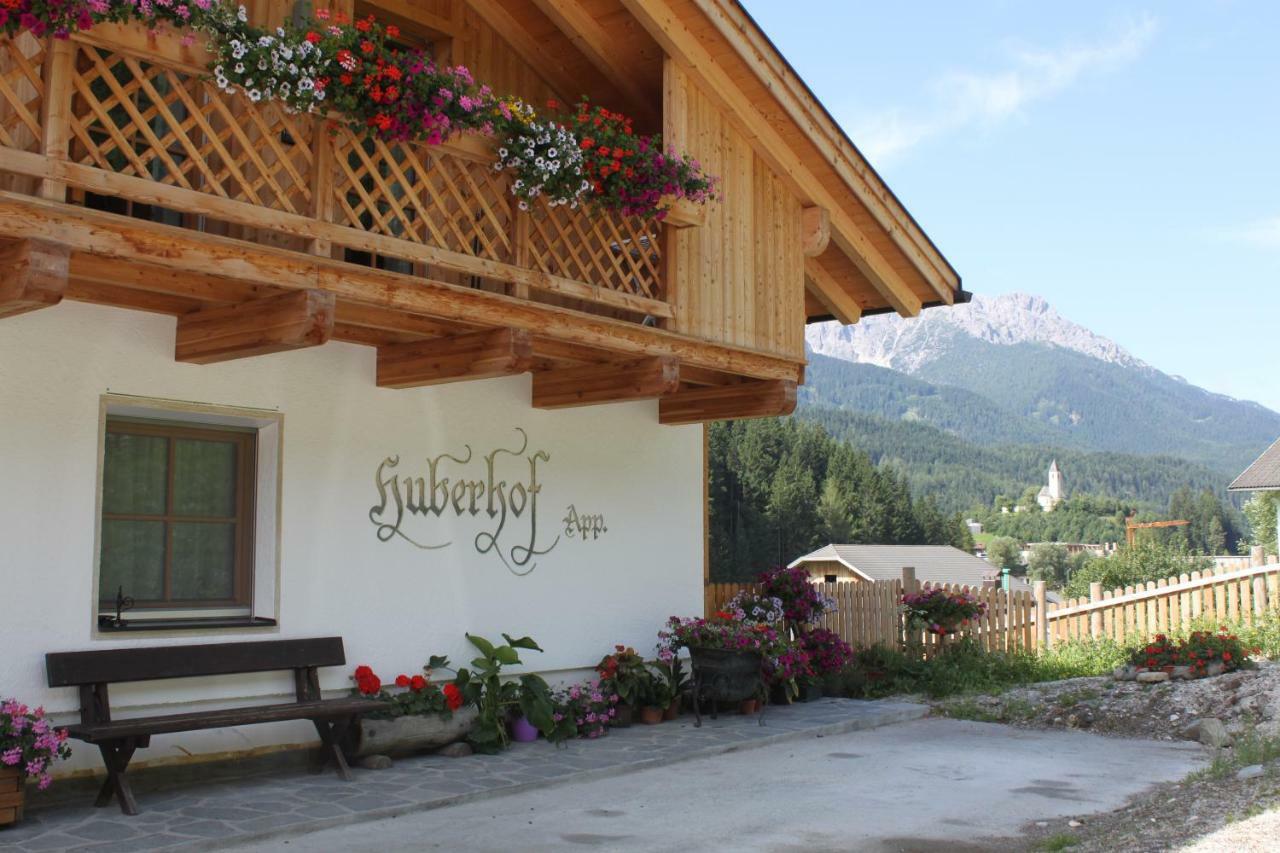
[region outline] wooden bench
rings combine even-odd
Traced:
[[[332,760],[341,778],[349,781],[352,777],[341,750],[342,737],[361,714],[381,710],[385,704],[360,697],[321,699],[317,668],[346,664],[341,637],[118,649],[46,654],[46,670],[49,687],[73,686],[79,688],[81,722],[68,727],[70,736],[99,746],[108,775],[94,806],[105,807],[115,794],[124,814],[137,815],[137,806],[125,771],[136,749],[148,747],[151,735],[292,720],[311,720],[322,741],[320,770]],[[254,673],[293,670],[296,702],[112,720],[107,686],[114,683]]]

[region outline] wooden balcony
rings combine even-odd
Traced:
[[[273,323],[267,347],[221,350],[216,360],[339,339],[374,346],[398,367],[396,387],[528,371],[572,378],[594,366],[620,380],[612,392],[599,377],[582,376],[581,403],[662,396],[664,421],[690,422],[713,416],[773,414],[790,408],[804,365],[797,355],[730,346],[671,331],[673,231],[693,221],[675,213],[666,223],[541,204],[520,211],[487,139],[469,138],[437,146],[380,142],[357,134],[331,118],[287,113],[278,104],[220,92],[208,77],[206,54],[171,35],[154,39],[138,28],[101,25],[68,41],[0,37],[0,238],[30,263],[10,267],[0,293],[12,303],[0,316],[66,298],[180,315],[179,342],[185,325]],[[506,347],[510,363],[494,373],[490,346]],[[67,278],[60,291],[47,272],[62,263]],[[556,405],[566,405],[571,390],[561,380]],[[285,328],[296,330],[297,340],[273,340]],[[12,279],[42,270],[38,284]],[[302,289],[314,298],[279,300]]]

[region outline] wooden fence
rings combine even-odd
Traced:
[[[970,636],[988,650],[1008,650],[1033,647],[1036,601],[1030,592],[945,584],[917,583],[913,568],[906,567],[901,580],[866,582],[815,583],[823,594],[835,601],[835,610],[821,619],[820,626],[831,630],[856,648],[879,644],[901,649],[909,643],[922,647],[927,656],[941,647],[940,638],[922,631],[910,633],[903,617],[900,603],[904,590],[923,591],[935,588],[970,594],[986,605],[986,611],[980,619],[969,625],[958,636]],[[741,591],[760,592],[757,584],[715,583],[705,586],[705,611],[708,616],[719,610]]]
[[[880,644],[903,650],[909,643],[923,646],[926,656],[940,648],[940,638],[924,633],[909,635],[900,604],[903,591],[937,589],[971,594],[987,606],[984,615],[959,633],[977,641],[985,650],[1000,651],[1043,648],[1068,640],[1109,638],[1121,643],[1133,643],[1157,634],[1184,631],[1198,621],[1251,623],[1268,611],[1280,609],[1280,564],[1256,554],[1240,563],[1113,590],[1104,590],[1094,583],[1088,599],[1072,599],[1056,604],[1048,603],[1043,582],[1037,582],[1032,592],[916,582],[913,568],[903,568],[903,579],[889,581],[817,583],[818,588],[835,602],[835,610],[822,619],[821,626],[832,630],[856,648]],[[705,586],[705,614],[712,615],[741,591],[759,592],[758,584],[714,583]]]
[[[1087,599],[1070,599],[1047,609],[1047,642],[1104,637],[1123,643],[1145,639],[1154,634],[1184,631],[1198,621],[1229,622],[1241,621],[1250,624],[1269,610],[1280,608],[1280,564],[1256,562],[1249,567],[1200,571],[1119,589],[1103,590],[1100,584],[1094,584]]]

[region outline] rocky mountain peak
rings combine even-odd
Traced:
[[[849,361],[872,364],[911,373],[933,360],[945,356],[948,342],[954,335],[964,335],[999,345],[1034,343],[1060,347],[1111,363],[1133,367],[1148,367],[1113,341],[1063,317],[1042,297],[1022,292],[993,296],[975,294],[970,304],[930,309],[915,318],[902,318],[894,314],[869,317],[852,326],[843,327],[836,323],[817,324],[809,327],[806,337],[809,347],[817,353]]]

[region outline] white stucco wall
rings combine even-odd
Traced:
[[[173,318],[72,303],[0,321],[0,692],[64,713],[77,707],[74,690],[45,688],[44,652],[123,646],[337,635],[345,639],[349,664],[368,663],[386,678],[417,670],[433,652],[464,662],[471,657],[463,633],[532,635],[547,651],[526,656],[533,668],[548,671],[587,667],[620,642],[650,653],[658,626],[671,614],[696,614],[702,605],[702,428],[659,426],[652,401],[549,412],[532,409],[528,376],[399,391],[374,386],[375,350],[344,343],[203,367],[173,361]],[[93,582],[100,398],[107,392],[281,411],[284,416],[279,629],[223,632],[94,637]],[[422,551],[402,540],[379,541],[368,515],[378,498],[374,472],[385,457],[399,455],[401,470],[425,477],[427,457],[473,449],[468,477],[483,476],[483,456],[498,447],[519,447],[518,426],[551,458],[539,464],[538,542],[543,545],[561,533],[566,506],[605,517],[607,532],[594,541],[565,538],[527,576],[517,577],[492,554],[480,556],[471,543],[479,525],[446,513],[439,521],[406,523],[424,538],[454,543],[442,550]],[[181,711],[183,703],[210,698],[230,703],[289,693],[289,674],[112,687],[115,715]],[[156,738],[137,760],[310,740],[310,724],[277,724]],[[321,677],[327,689],[346,689],[349,671],[330,670]],[[71,767],[99,766],[96,750],[81,744]]]

